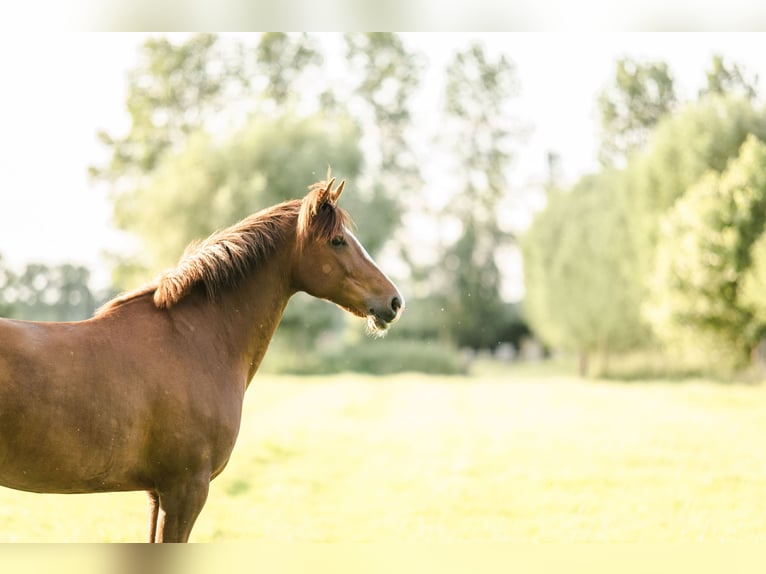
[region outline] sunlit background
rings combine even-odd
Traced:
[[[115,294],[147,282],[177,261],[187,244],[266,206],[303,195],[308,185],[324,177],[328,165],[348,183],[341,201],[356,221],[358,236],[407,297],[407,311],[383,341],[365,337],[363,323],[324,302],[294,297],[245,403],[245,421],[231,465],[219,479],[192,538],[199,540],[328,541],[677,541],[766,539],[760,508],[766,491],[764,364],[766,357],[766,111],[764,106],[766,34],[620,34],[600,32],[538,34],[480,33],[0,34],[3,87],[0,111],[0,317],[50,321],[82,320]],[[43,497],[0,490],[0,540],[142,540],[144,497],[118,494],[108,500],[122,520],[98,521],[104,498]],[[552,25],[589,16],[562,6]],[[498,7],[489,6],[475,17],[490,23]],[[143,12],[133,10],[124,25],[140,24]],[[121,24],[119,10],[98,18]],[[539,12],[527,9],[523,21],[535,22]]]
[[[6,316],[55,320],[85,318],[107,297],[146,281],[177,260],[186,244],[265,206],[302,193],[329,165],[349,183],[348,204],[364,242],[406,292],[410,308],[399,334],[438,345],[517,356],[524,344],[536,354],[567,350],[584,354],[660,349],[685,335],[666,331],[689,321],[671,289],[649,288],[654,272],[681,273],[658,252],[678,252],[657,237],[675,201],[709,169],[723,170],[750,133],[759,134],[764,36],[741,34],[288,34],[50,34],[3,36],[0,59],[6,75],[0,133],[0,253],[5,285],[1,298]],[[353,338],[346,321],[323,306],[298,299],[284,325],[315,342]],[[757,347],[759,326],[752,324],[749,338],[734,345]],[[657,206],[648,187],[668,188]],[[737,300],[731,313],[758,315]],[[720,350],[720,328],[711,326],[712,345]],[[556,209],[566,211],[565,221],[554,221]],[[713,126],[709,118],[735,114]],[[741,316],[730,327],[742,331]]]

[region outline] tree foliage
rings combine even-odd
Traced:
[[[92,168],[93,173],[109,184],[116,226],[141,238],[144,254],[140,261],[128,260],[119,265],[116,279],[125,286],[175,260],[189,240],[205,235],[267,205],[303,194],[307,185],[322,178],[329,163],[337,175],[354,180],[361,170],[360,127],[343,110],[316,111],[323,93],[331,91],[330,81],[306,90],[305,75],[324,61],[315,40],[304,34],[260,34],[254,46],[237,39],[198,34],[178,43],[162,38],[148,40],[142,48],[138,64],[130,74],[126,105],[131,117],[130,129],[124,136],[101,135],[112,155],[108,164]],[[378,188],[344,197],[347,206],[359,219],[359,235],[374,252],[398,222],[392,198]]]
[[[205,237],[217,229],[230,225],[245,216],[273,204],[303,195],[308,184],[324,178],[322,167],[330,163],[339,176],[352,178],[358,173],[361,162],[357,130],[351,121],[327,123],[320,115],[303,118],[291,116],[268,118],[256,116],[242,130],[220,143],[205,132],[194,133],[184,148],[166,158],[145,185],[119,195],[114,202],[115,222],[120,228],[141,238],[143,249],[143,278],[175,263],[189,242]],[[360,235],[374,249],[384,240],[384,231],[371,216],[372,225],[364,225],[366,209],[352,209],[365,201],[349,192],[343,199],[353,212],[360,215]]]
[[[708,352],[726,350],[733,352],[735,359],[742,360],[760,340],[766,324],[759,322],[742,296],[744,278],[752,266],[752,247],[763,234],[766,218],[766,144],[751,135],[742,147],[739,155],[722,174],[709,173],[680,199],[663,219],[649,311],[649,316],[657,331],[670,341],[684,341]]]
[[[474,44],[467,50],[458,52],[447,71],[446,102],[450,133],[456,135],[452,141],[458,190],[447,206],[444,214],[458,222],[462,232],[455,242],[445,248],[444,263],[445,275],[441,293],[452,319],[449,329],[450,334],[459,345],[477,348],[490,348],[502,341],[499,332],[508,314],[500,295],[502,278],[496,258],[498,247],[508,243],[511,238],[500,227],[496,208],[500,200],[509,190],[506,172],[511,159],[510,145],[514,134],[514,127],[507,108],[509,100],[518,89],[514,65],[503,56],[491,58],[480,45]]]
[[[714,96],[686,104],[678,113],[668,117],[658,125],[650,140],[645,157],[636,159],[641,163],[636,173],[638,184],[637,194],[646,210],[655,214],[664,213],[693,184],[709,169],[720,173],[725,169],[729,161],[737,155],[740,147],[750,133],[761,138],[766,135],[766,115],[746,99],[734,96]]]
[[[408,132],[411,128],[411,100],[421,81],[422,63],[418,55],[408,50],[398,35],[391,33],[352,33],[344,35],[349,65],[359,79],[354,90],[368,109],[370,117],[362,121],[373,133],[379,158],[377,171],[387,185],[392,187],[397,184],[405,187],[419,181],[419,170],[408,140]]]
[[[680,111],[662,121],[650,138],[645,154],[635,158],[625,169],[629,191],[626,197],[631,215],[628,224],[635,246],[634,276],[642,278],[642,285],[648,285],[648,279],[653,273],[657,255],[660,220],[683,195],[708,172],[721,173],[738,153],[749,133],[761,139],[766,138],[766,115],[756,109],[750,101],[736,97],[711,96],[685,105]],[[641,300],[645,301],[649,294],[645,293]]]
[[[270,32],[262,34],[254,52],[255,56],[252,74],[248,79],[259,78],[265,81],[263,92],[265,96],[273,101],[277,108],[281,108],[297,99],[302,91],[295,89],[302,76],[308,69],[320,65],[323,59],[316,42],[306,34],[289,34],[281,32]]]
[[[100,302],[89,287],[90,273],[86,267],[71,264],[49,265],[38,263],[28,263],[19,274],[4,265],[0,255],[0,316],[29,320],[44,321],[68,321],[81,320],[90,317]]]
[[[760,234],[759,200],[738,190],[733,181],[759,177],[760,156],[751,143],[742,148],[749,136],[754,143],[766,139],[766,115],[744,97],[711,94],[663,118],[653,129],[642,152],[633,154],[622,169],[603,169],[599,174],[581,180],[568,192],[550,195],[548,206],[536,218],[524,241],[526,297],[525,310],[534,328],[549,344],[582,352],[604,347],[619,349],[652,344],[651,331],[664,342],[683,340],[705,349],[708,361],[744,356],[762,335],[759,323],[751,321],[759,304],[756,291],[760,275],[748,270],[749,250]],[[749,286],[750,300],[742,300],[743,283]],[[754,178],[746,189],[757,187]]]
[[[743,97],[753,101],[758,95],[757,85],[758,81],[758,76],[749,77],[739,64],[732,62],[727,62],[721,54],[715,54],[712,59],[710,68],[706,73],[706,85],[700,92],[700,96],[715,95],[721,96],[728,95]]]
[[[581,357],[581,369],[587,370],[587,356],[599,351],[605,364],[609,351],[619,351],[638,345],[647,338],[647,330],[639,315],[640,291],[631,263],[633,248],[627,221],[630,215],[622,198],[624,190],[623,173],[607,171],[600,174],[583,177],[569,192],[552,192],[546,210],[538,215],[522,242],[526,296],[524,307],[526,316],[534,330],[549,345],[578,352]]]
[[[305,34],[266,33],[253,38],[194,35],[180,42],[152,38],[143,46],[138,64],[130,75],[126,103],[131,119],[130,129],[122,136],[101,135],[111,154],[110,162],[91,171],[109,186],[116,226],[139,238],[141,250],[117,262],[113,280],[123,289],[144,282],[164,267],[175,264],[187,244],[269,205],[304,195],[307,185],[324,178],[329,163],[337,177],[349,179],[352,190],[344,194],[344,206],[355,216],[358,235],[372,253],[378,250],[390,235],[400,216],[393,193],[383,186],[358,186],[363,160],[360,144],[363,126],[339,105],[328,105],[336,96],[332,78],[318,73],[324,60],[317,40]],[[323,304],[296,299],[285,316],[286,331],[311,337],[332,324],[331,316]],[[389,105],[392,109],[406,101],[407,93]],[[403,147],[389,144],[387,149]]]
[[[150,173],[158,166],[164,152],[185,141],[188,135],[202,128],[215,112],[220,111],[231,94],[239,91],[247,84],[241,62],[234,62],[226,56],[217,36],[210,34],[197,34],[180,43],[175,43],[164,37],[150,38],[141,46],[137,66],[130,72],[128,80],[129,86],[125,104],[130,118],[130,127],[125,135],[114,135],[101,130],[98,135],[103,144],[111,150],[111,158],[106,165],[91,167],[91,174],[116,186],[127,179],[127,185]]]
[[[756,325],[761,326],[766,325],[766,231],[753,243],[750,253],[751,262],[749,267],[743,274],[739,291],[741,302],[752,314]]]
[[[616,61],[615,69],[614,84],[602,91],[598,99],[601,127],[601,144],[600,157],[603,164],[608,165],[624,162],[630,154],[642,148],[646,142],[653,127],[665,116],[673,110],[677,102],[673,78],[666,63],[662,62],[638,62],[628,57]]]
[[[412,99],[421,82],[422,63],[420,55],[409,50],[398,35],[393,33],[349,33],[344,36],[349,75],[354,80],[352,92],[346,95],[349,104],[362,129],[365,158],[361,180],[377,199],[375,209],[379,216],[378,221],[393,221],[398,225],[408,210],[422,208],[419,194],[410,192],[404,195],[401,190],[416,190],[422,187],[419,165],[411,145],[412,117]],[[409,243],[392,233],[386,243],[386,247],[410,263]]]

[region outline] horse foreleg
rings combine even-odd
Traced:
[[[158,515],[160,506],[159,503],[159,494],[155,491],[148,491],[150,502],[149,527],[149,543],[157,542],[157,537]]]
[[[209,489],[209,474],[204,479],[188,481],[159,491],[159,514],[155,542],[187,542],[193,526],[206,501]]]

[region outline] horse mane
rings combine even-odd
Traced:
[[[296,248],[301,249],[310,241],[328,241],[342,232],[344,227],[351,225],[351,220],[347,212],[336,205],[334,200],[327,195],[327,180],[310,185],[308,194],[301,200],[289,200],[251,215],[230,227],[215,232],[205,240],[192,242],[185,250],[177,265],[161,274],[155,281],[136,290],[122,294],[108,302],[96,312],[101,315],[138,298],[151,294],[156,307],[162,309],[170,308],[190,293],[195,286],[202,285],[209,300],[216,300],[222,292],[237,285],[247,275],[255,270],[292,236],[296,239]]]

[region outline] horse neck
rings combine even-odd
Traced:
[[[294,293],[290,283],[291,245],[277,251],[268,261],[258,266],[250,275],[242,279],[237,286],[227,290],[213,301],[205,301],[195,310],[197,322],[201,323],[201,328],[209,330],[214,329],[214,337],[224,346],[223,350],[239,371],[247,373],[246,386],[250,382],[261,362],[290,298]]]

